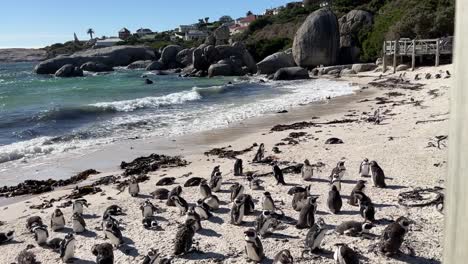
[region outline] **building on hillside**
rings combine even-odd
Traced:
[[[125,27],[123,28],[118,32],[118,36],[120,39],[125,40],[131,36],[131,32],[126,28]]]
[[[186,33],[192,30],[198,30],[198,26],[194,24],[190,25],[180,25],[178,28],[178,32],[186,34],[184,33]]]
[[[93,47],[95,48],[99,48],[110,47],[115,45],[119,42],[124,41],[120,38],[115,37],[111,37],[109,38],[101,39],[97,39]]]
[[[186,31],[184,38],[184,40],[188,41],[201,39],[205,39],[208,35],[206,32],[198,30],[191,30],[187,32]]]
[[[139,37],[142,37],[146,35],[153,34],[152,30],[147,28],[141,28],[137,30],[135,34]]]
[[[303,6],[310,6],[314,5],[322,7],[331,6],[332,0],[303,0]]]
[[[257,19],[257,16],[255,15],[249,15],[249,16],[237,19],[236,22],[240,27],[248,27],[250,24],[251,23]]]

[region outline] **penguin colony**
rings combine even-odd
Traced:
[[[304,185],[291,187],[288,192],[291,197],[291,204],[275,200],[274,196],[262,186],[263,181],[256,175],[244,175],[243,160],[237,159],[233,164],[234,172],[239,181],[226,184],[219,166],[214,168],[209,178],[199,177],[192,177],[185,181],[184,187],[178,185],[170,189],[158,187],[176,184],[175,177],[164,177],[156,183],[157,188],[149,197],[161,201],[164,208],[155,205],[152,200],[146,198],[140,201],[141,223],[146,230],[161,231],[159,216],[163,216],[168,209],[177,211],[177,230],[174,236],[172,252],[161,252],[153,248],[141,255],[141,263],[170,263],[176,258],[182,258],[190,254],[204,254],[197,247],[197,239],[204,239],[198,234],[204,231],[203,222],[212,220],[219,213],[220,205],[227,204],[230,216],[229,225],[244,227],[242,253],[248,262],[259,263],[268,258],[273,259],[273,263],[304,263],[318,257],[328,255],[338,264],[348,264],[361,263],[360,245],[341,243],[326,246],[334,251],[326,253],[323,248],[327,236],[333,235],[356,237],[375,240],[375,252],[390,257],[401,253],[401,248],[413,221],[403,215],[392,222],[380,223],[373,201],[366,193],[366,188],[387,188],[384,171],[376,161],[370,161],[366,158],[362,162],[355,177],[349,179],[357,180],[349,198],[343,198],[341,193],[341,184],[348,173],[344,161],[339,161],[328,178],[329,194],[313,194],[314,179],[321,179],[320,175],[314,175],[318,170],[307,160],[303,163],[301,176],[296,174],[284,175],[278,162],[271,163],[272,174],[277,185],[287,185],[287,177],[299,177]],[[31,216],[26,221],[26,227],[40,247],[48,248],[58,253],[57,257],[64,263],[72,261],[75,257],[75,247],[80,235],[89,231],[85,216],[90,213],[88,200],[83,199],[73,200],[72,215],[67,217],[59,208],[55,209],[50,217],[50,226],[45,225],[43,219],[38,216]],[[114,263],[114,251],[125,247],[125,209],[117,205],[111,205],[102,213],[100,231],[107,242],[93,245],[90,253],[95,257],[96,263]],[[289,225],[303,232],[303,250],[301,255],[293,256],[287,248],[277,252],[265,252],[263,244],[279,230]],[[342,223],[333,228],[326,224],[326,214],[317,212],[318,203],[325,203],[330,213],[340,215],[344,201],[356,208],[356,214],[360,215],[362,221],[351,221],[342,216]],[[129,182],[128,195],[138,201],[140,194],[140,185],[133,176]],[[14,230],[0,234],[0,245],[15,241]],[[199,199],[195,201],[187,201],[182,197],[185,191],[198,192]],[[24,251],[17,257],[18,264],[27,263],[24,259],[34,259],[30,252]],[[68,230],[63,239],[49,237],[49,231],[54,232]],[[373,234],[371,229],[377,225],[386,225],[382,234]],[[262,144],[254,158],[257,162],[263,158],[264,145]],[[282,208],[291,207],[298,214],[294,215],[285,215]],[[222,201],[216,194],[229,191],[229,199]],[[246,223],[246,216],[254,216],[253,225]],[[261,194],[261,199],[256,200],[252,197],[253,193]],[[155,243],[168,243],[168,241],[159,241],[155,232]]]

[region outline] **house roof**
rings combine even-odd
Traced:
[[[257,19],[256,15],[251,15],[240,19],[240,22],[243,23],[249,23],[255,21]]]
[[[123,28],[118,32],[121,33],[130,33],[130,31],[126,28],[125,27]]]
[[[141,28],[137,30],[137,33],[152,33],[152,30],[147,28]]]

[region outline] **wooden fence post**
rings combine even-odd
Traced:
[[[440,48],[440,39],[437,39],[436,42],[436,51],[435,66],[437,67],[439,66]]]
[[[382,58],[383,72],[384,74],[386,71],[386,41],[384,41],[383,46],[383,54]]]
[[[415,55],[416,51],[416,40],[413,40],[412,43],[413,47],[412,48],[412,71],[416,70],[415,69],[415,61],[416,59],[415,57],[416,53]]]
[[[393,65],[393,73],[396,73],[397,61],[397,56],[398,50],[399,40],[398,38],[395,42],[394,48]]]

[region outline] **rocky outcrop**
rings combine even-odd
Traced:
[[[185,49],[180,51],[176,56],[176,60],[177,62],[185,67],[191,65],[193,61],[193,53],[195,49],[196,48],[193,48],[189,49]]]
[[[372,26],[373,20],[372,14],[366,11],[360,10],[353,10],[348,13],[339,19],[340,35],[340,63],[354,63],[359,60],[360,52],[360,44],[358,38],[359,32],[364,28]]]
[[[83,76],[83,71],[79,68],[75,66],[72,64],[66,64],[58,70],[56,71],[55,76],[58,77],[66,77],[64,78],[73,77],[79,77]]]
[[[257,67],[258,69],[257,73],[262,74],[271,74],[282,68],[290,67],[294,67],[295,65],[294,59],[292,55],[292,51],[288,52],[287,52],[281,51],[283,52],[278,52],[271,55],[262,60],[261,62],[257,63]]]
[[[232,72],[232,66],[229,64],[221,63],[217,63],[211,65],[208,70],[208,75],[209,77],[220,76],[229,76],[233,75]]]
[[[338,57],[339,47],[339,31],[337,18],[332,11],[326,8],[322,8],[309,15],[297,32],[295,36],[292,50],[294,59],[298,66],[310,68],[320,65],[332,65],[336,63]]]
[[[273,79],[276,80],[292,80],[305,79],[309,79],[309,75],[307,69],[305,69],[301,67],[289,67],[287,68],[283,68],[278,70],[274,75]]]
[[[107,65],[101,63],[93,62],[88,62],[83,64],[82,64],[80,68],[81,70],[91,72],[106,72],[113,71],[113,68]]]
[[[341,75],[353,75],[357,73],[353,70],[351,69],[350,69],[345,69],[341,70]]]
[[[162,50],[161,55],[160,62],[163,63],[166,68],[169,69],[177,68],[179,65],[176,58],[178,53],[183,49],[181,46],[177,45],[170,45],[168,46],[167,46]]]
[[[326,74],[330,74],[330,72],[337,70],[340,72],[344,70],[345,69],[352,69],[352,65],[350,64],[348,65],[339,65],[324,67],[318,68],[318,73],[322,75]]]
[[[141,61],[136,61],[127,66],[127,69],[145,69],[154,61],[148,60],[139,60]]]
[[[371,71],[378,67],[376,64],[372,63],[365,63],[361,64],[353,64],[352,66],[352,70],[357,73],[362,72]]]
[[[69,56],[61,56],[41,62],[35,67],[34,71],[38,74],[53,74],[62,67],[67,64],[71,64],[79,68],[83,63],[91,62],[101,63],[111,67],[122,66],[126,66],[135,61],[142,60],[154,60],[156,55],[152,49],[146,47],[132,46],[115,46],[113,47],[88,50],[75,53]]]
[[[224,25],[216,29],[213,34],[216,40],[216,45],[220,45],[227,44],[230,37],[230,31],[228,26]]]
[[[150,63],[145,69],[147,71],[163,70],[164,69],[164,65],[159,61],[154,61]]]

